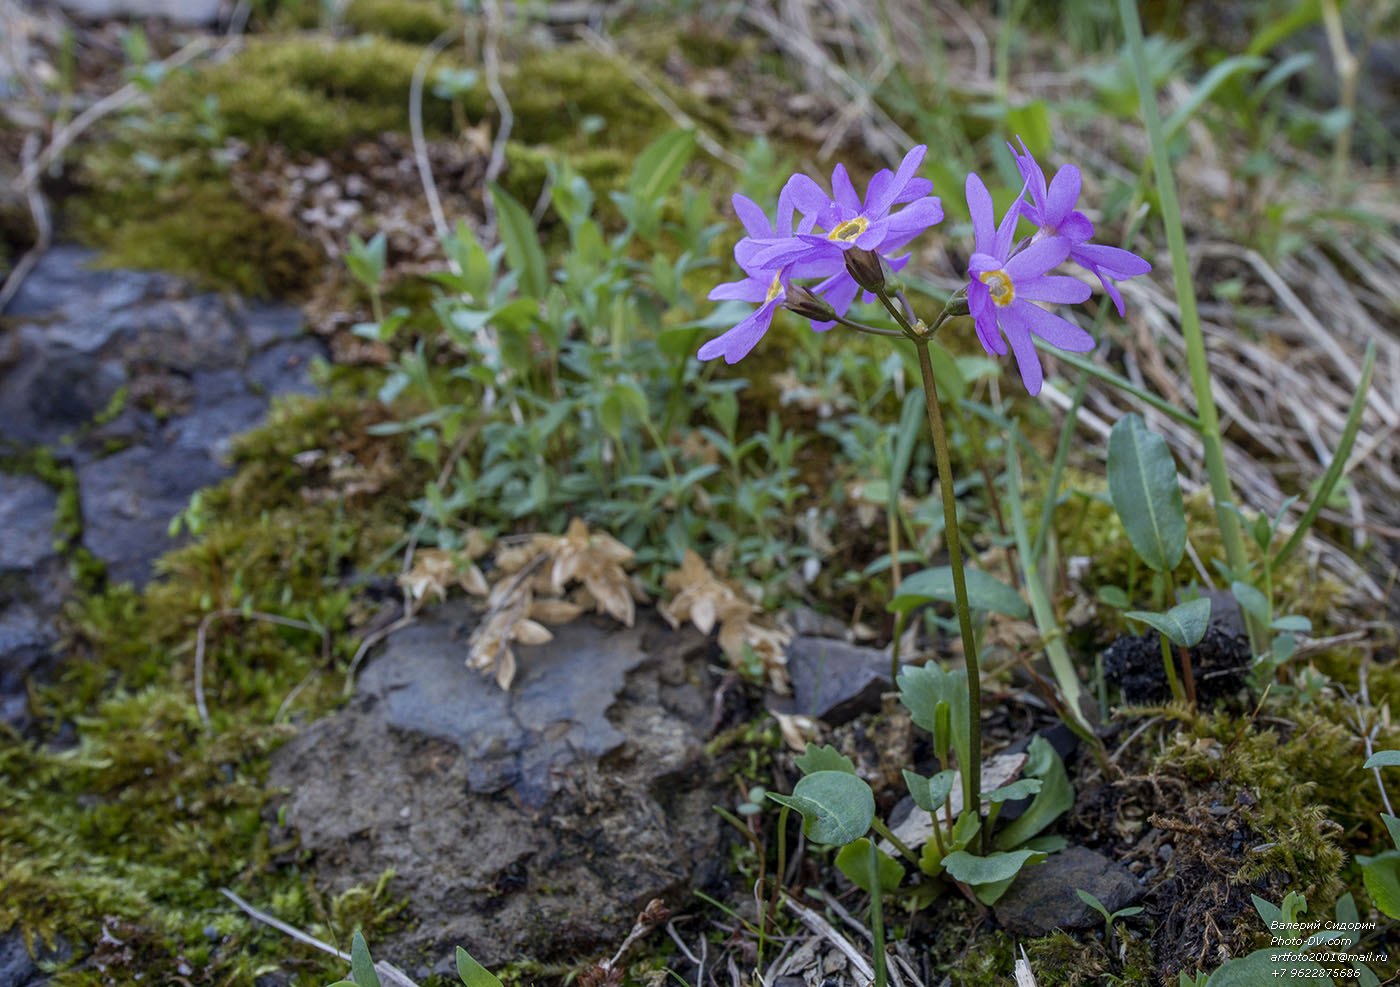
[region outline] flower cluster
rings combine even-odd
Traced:
[[[932,194],[932,183],[915,175],[928,149],[919,145],[906,155],[897,171],[882,170],[872,178],[862,201],[841,164],[833,171],[830,194],[805,173],[792,176],[782,190],[774,223],[753,201],[736,194],[733,203],[748,235],[735,247],[735,259],[747,277],[713,289],[710,299],[734,299],[760,304],[758,309],[728,332],[704,344],[697,355],[704,361],[721,355],[731,365],[746,356],[767,331],[778,308],[787,307],[811,319],[813,329],[821,332],[843,321],[862,286],[879,288],[879,264],[897,272],[909,261],[909,254],[894,255],[944,217],[940,200]],[[1124,248],[1092,243],[1094,224],[1077,208],[1082,182],[1078,167],[1065,165],[1049,180],[1023,142],[1011,151],[1024,182],[1022,193],[997,224],[990,192],[977,173],[968,174],[964,188],[975,236],[964,296],[980,342],[990,355],[1005,355],[1009,345],[1029,394],[1041,391],[1042,371],[1033,336],[1066,351],[1087,352],[1096,345],[1087,331],[1034,303],[1077,304],[1090,298],[1091,286],[1075,277],[1049,273],[1066,261],[1073,261],[1099,279],[1121,316],[1125,305],[1115,282],[1147,273],[1152,265]],[[1032,235],[1018,239],[1017,228],[1024,219],[1036,228]],[[855,277],[872,262],[877,276]],[[818,280],[810,289],[794,281]],[[876,297],[866,290],[863,300],[869,303]]]
[[[777,309],[787,303],[792,280],[822,279],[810,290],[830,307],[832,318],[813,320],[813,328],[821,332],[835,325],[835,319],[845,315],[860,288],[846,268],[846,252],[857,249],[885,256],[900,249],[944,217],[939,199],[931,195],[932,183],[915,175],[928,149],[920,145],[906,155],[897,171],[882,170],[872,177],[863,201],[858,195],[843,165],[837,165],[832,177],[830,196],[807,174],[793,175],[781,191],[776,219],[771,225],[762,209],[743,195],[734,195],[734,207],[748,235],[735,247],[735,259],[746,276],[743,280],[720,285],[708,295],[713,300],[735,299],[760,304],[760,308],[732,329],[701,347],[698,356],[704,361],[721,355],[730,365],[745,357],[765,334]],[[886,260],[893,271],[902,268],[909,259],[907,255]]]

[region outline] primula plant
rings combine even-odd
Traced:
[[[799,764],[805,775],[791,796],[769,796],[803,814],[806,834],[817,842],[843,845],[837,866],[872,895],[877,982],[884,983],[880,898],[903,883],[902,865],[866,837],[872,829],[920,875],[921,886],[946,879],[987,905],[999,898],[1022,867],[1058,847],[1031,839],[1073,802],[1060,758],[1042,741],[1031,750],[1034,769],[1013,783],[1020,761],[986,789],[982,783],[980,667],[967,578],[962,558],[948,436],[939,397],[929,341],[955,317],[969,314],[982,347],[991,356],[1013,355],[1026,389],[1033,396],[1043,389],[1043,372],[1035,340],[1069,352],[1088,352],[1096,343],[1088,332],[1042,305],[1076,305],[1091,297],[1090,284],[1056,270],[1072,261],[1099,279],[1121,315],[1124,302],[1114,282],[1149,272],[1150,263],[1122,248],[1092,243],[1094,224],[1077,208],[1082,179],[1076,166],[1063,165],[1050,181],[1023,142],[1013,153],[1025,186],[998,223],[991,194],[977,173],[967,174],[965,194],[974,232],[966,285],[946,300],[931,324],[918,318],[908,297],[888,276],[909,264],[909,245],[944,218],[931,182],[916,175],[928,148],[914,147],[895,169],[876,172],[861,199],[843,165],[835,167],[829,193],[807,174],[793,175],[782,189],[773,223],[755,202],[736,194],[733,205],[747,233],[733,251],[745,279],[715,287],[711,299],[751,301],[760,307],[730,330],[702,345],[698,357],[735,363],[749,354],[770,327],[778,308],[791,309],[821,333],[838,327],[915,345],[941,492],[951,583],[967,671],[945,672],[928,665],[899,675],[901,698],[917,723],[933,735],[935,752],[946,770],[954,754],[958,767],[928,778],[906,771],[910,794],[931,819],[922,835],[923,852],[875,818],[873,793],[848,762],[831,749],[810,748]],[[1031,808],[1010,827],[993,831],[1001,803],[1033,797]],[[891,323],[874,325],[849,316],[858,294],[866,304],[880,303]],[[978,587],[996,586],[991,577],[979,573]]]

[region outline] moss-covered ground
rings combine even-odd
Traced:
[[[432,469],[425,439],[374,427],[429,410],[414,394],[391,407],[369,397],[385,379],[380,369],[339,369],[326,397],[280,402],[267,423],[238,443],[236,475],[200,496],[181,520],[192,539],[161,562],[161,577],[143,591],[108,585],[75,543],[80,526],[72,475],[41,450],[5,461],[62,493],[55,537],[82,577],[65,619],[69,660],[54,683],[35,689],[32,736],[0,735],[0,926],[59,953],[54,984],[251,983],[273,973],[300,984],[328,983],[344,969],[245,918],[218,891],[227,887],[285,921],[344,948],[356,926],[373,939],[411,913],[411,893],[390,878],[334,896],[319,892],[291,834],[268,809],[267,756],[298,728],[338,707],[361,632],[373,617],[374,586],[392,575]],[[1358,724],[1364,690],[1378,709],[1400,692],[1393,631],[1373,628],[1311,652],[1271,684],[1209,710],[1122,709],[1111,724],[1112,769],[1082,755],[1071,767],[1082,801],[1064,825],[1076,839],[1149,867],[1170,834],[1173,874],[1109,945],[1100,932],[1015,941],[965,901],[909,923],[938,983],[1009,982],[1017,948],[1024,947],[1043,986],[1152,983],[1162,973],[1211,967],[1265,934],[1248,897],[1304,893],[1317,917],[1347,890],[1369,908],[1354,856],[1383,846],[1382,798],[1364,760],[1363,729],[1377,747],[1400,747],[1400,734],[1386,716]],[[318,303],[365,315],[365,294],[350,287],[310,223],[257,200],[242,180],[274,160],[308,164],[410,129],[408,91],[429,43],[449,38],[426,78],[423,133],[485,161],[501,120],[478,49],[480,25],[440,3],[352,0],[333,24],[311,3],[255,3],[257,34],[155,87],[149,108],[103,122],[77,159],[61,228],[104,249],[107,263],[169,270],[239,293],[306,298],[331,285]],[[695,79],[727,71],[761,97],[786,68],[769,45],[698,18],[641,16],[619,27],[620,54],[607,54],[579,39],[508,31],[501,53],[513,127],[500,184],[530,209],[565,163],[591,183],[604,230],[621,226],[613,193],[624,190],[638,152],[685,115],[722,144],[770,165],[737,179],[701,155],[687,173],[706,223],[717,222],[733,184],[770,197],[775,161],[810,161],[824,132],[744,147],[745,91],[705,95]],[[793,395],[780,375],[797,361],[851,406],[860,390],[792,324],[780,324],[744,367],[746,436],[773,421],[804,436],[794,473],[806,491],[790,505],[794,517],[828,510],[833,549],[806,602],[876,624],[889,583],[882,526],[862,526],[846,483],[873,469],[853,424]],[[1075,582],[1084,597],[1115,587],[1140,605],[1163,602],[1166,586],[1139,567],[1096,473],[1070,471],[1052,524],[1062,557],[1087,559]],[[997,128],[977,93],[959,92],[941,111],[916,101],[915,84],[947,85],[900,70],[891,102],[897,124],[941,134],[960,152]],[[1343,588],[1300,554],[1275,576],[1275,612],[1307,616],[1318,639],[1360,623]],[[388,296],[416,308],[395,356],[419,352],[425,389],[458,387],[457,349],[431,337],[430,280],[409,272]],[[960,470],[1002,455],[1001,419],[987,413],[988,385],[968,382],[955,458]],[[729,731],[717,745],[747,749],[744,784],[763,784],[781,752],[778,732],[765,717]],[[1207,496],[1187,497],[1193,551],[1172,577],[1189,586],[1223,557]],[[959,487],[979,535],[971,547],[995,560],[1006,544],[983,482]],[[1088,679],[1093,651],[1125,627],[1119,612],[1085,599],[1093,614],[1074,640]],[[292,458],[311,449],[343,452],[377,479],[369,491]],[[773,862],[736,843],[734,908],[749,916],[748,883]],[[680,276],[677,292],[701,295],[727,257],[727,239]],[[1028,446],[1049,459],[1055,438],[1049,412],[1019,401]],[[196,709],[193,661],[203,629],[208,723]],[[524,957],[508,980],[567,977]],[[562,257],[568,233],[544,213],[550,258]],[[748,957],[749,941],[737,925],[713,945]],[[899,417],[893,398],[869,416],[872,437]],[[698,418],[664,438],[678,445],[717,421]],[[905,523],[936,554],[941,541],[911,514]],[[639,972],[675,958],[665,945],[638,960]],[[307,623],[313,630],[277,626],[255,616],[266,611]],[[970,332],[948,340],[952,354],[975,357]],[[1006,664],[992,678],[1010,694],[1014,675]],[[844,351],[855,365],[871,349],[864,340]],[[488,451],[479,441],[463,458],[480,467]],[[636,271],[654,261],[639,250],[625,260]],[[914,475],[929,479],[928,455],[918,453]],[[639,71],[670,105],[637,87]]]

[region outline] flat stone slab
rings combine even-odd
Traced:
[[[712,705],[714,645],[695,631],[672,632],[649,610],[639,611],[637,626],[627,630],[604,618],[583,618],[556,628],[551,644],[518,648],[518,675],[511,693],[465,665],[467,638],[478,617],[473,605],[461,601],[444,604],[392,638],[362,674],[355,697],[344,710],[307,728],[275,754],[268,785],[285,791],[286,822],[295,828],[323,889],[373,883],[390,866],[414,916],[404,931],[376,945],[376,952],[418,978],[451,969],[452,947],[462,945],[488,966],[527,956],[545,960],[611,952],[649,899],[676,897],[723,874],[722,822],[710,805],[733,801],[732,782],[704,756]]]
[[[814,717],[834,726],[845,723],[864,713],[878,712],[881,707],[881,695],[892,688],[889,677],[890,655],[883,650],[860,646],[825,637],[801,636],[793,639],[787,649],[787,668],[792,686],[792,696],[770,696],[767,701],[770,711]]]
[[[0,473],[0,573],[29,570],[55,553],[53,528],[58,496],[48,485],[33,477]]]
[[[1103,917],[1088,907],[1076,894],[1077,889],[1092,893],[1112,913],[1137,901],[1143,895],[1143,889],[1122,865],[1088,848],[1070,847],[1048,857],[1044,863],[1024,868],[994,908],[996,919],[1007,931],[1020,936],[1042,936],[1057,928],[1068,930],[1084,929],[1102,925]]]

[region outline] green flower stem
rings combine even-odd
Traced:
[[[1159,633],[1160,647],[1166,676],[1173,699],[1180,703],[1185,702],[1185,695],[1175,670],[1174,662],[1171,650],[1171,645],[1165,634]]]
[[[885,948],[885,939],[882,906],[883,889],[879,881],[879,861],[877,848],[874,842],[870,841],[869,846],[870,868],[872,889],[871,900],[871,924],[872,928],[875,987],[886,987],[887,979]]]
[[[920,337],[915,343],[923,382],[931,434],[935,445],[935,454],[945,519],[945,539],[954,586],[955,598],[968,681],[970,750],[967,764],[961,765],[964,791],[964,805],[975,810],[980,820],[981,718],[980,670],[977,643],[973,630],[962,556],[950,453],[927,339]]]
[[[904,857],[917,867],[920,857],[906,844],[902,841],[879,819],[872,819],[872,829],[881,837],[886,840]]]
[[[1119,0],[1119,7],[1149,139],[1162,217],[1171,255],[1175,290],[1192,385],[1210,488],[1228,564],[1237,577],[1247,572],[1248,564],[1227,469],[1218,415],[1211,387],[1211,379],[1203,333],[1186,250],[1185,235],[1155,91],[1148,76],[1142,29],[1135,0]],[[1250,618],[1251,637],[1257,641],[1263,630]]]
[[[1188,648],[1178,647],[1176,651],[1181,663],[1181,670],[1184,688],[1184,696],[1190,708],[1194,710],[1197,704],[1197,700],[1194,674]],[[1164,609],[1175,606],[1177,601],[1177,595],[1172,571],[1168,570],[1163,573],[1166,599]],[[1164,643],[1168,640],[1163,636]]]

